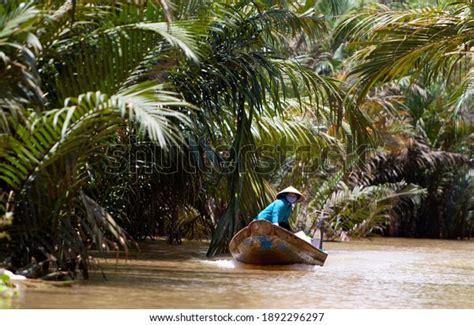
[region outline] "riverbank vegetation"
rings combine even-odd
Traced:
[[[52,268],[87,275],[89,250],[126,250],[138,240],[166,235],[171,243],[178,243],[183,239],[210,239],[209,257],[226,251],[228,240],[272,200],[277,190],[290,184],[305,192],[307,200],[297,208],[293,226],[310,234],[323,217],[329,238],[337,239],[373,235],[460,239],[472,236],[474,221],[472,158],[474,90],[474,4],[471,0],[449,1],[368,2],[345,0],[293,1],[164,1],[97,1],[0,1],[0,263],[27,276],[42,276]]]

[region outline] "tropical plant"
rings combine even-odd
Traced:
[[[457,222],[452,219],[447,211],[449,190],[457,187],[456,183],[466,175],[468,156],[472,154],[469,143],[472,139],[472,119],[469,112],[472,105],[472,27],[472,2],[468,1],[446,2],[424,6],[414,4],[414,8],[376,4],[349,12],[337,26],[335,38],[352,56],[344,68],[349,72],[346,81],[352,88],[350,92],[363,112],[371,118],[379,139],[384,140],[385,153],[366,154],[367,161],[358,165],[351,176],[350,186],[368,186],[405,181],[427,188],[427,195],[415,205],[402,201],[396,209],[405,209],[393,219],[388,233],[399,235],[439,237],[450,236],[447,231],[448,225],[463,224],[455,232],[466,234],[461,228],[466,229],[470,213],[465,210],[463,216],[457,214]],[[470,196],[470,192],[465,186],[465,192],[458,197]]]
[[[400,200],[404,198],[411,200],[416,200],[425,194],[426,190],[416,186],[408,185],[404,182],[396,183],[390,183],[373,186],[356,186],[351,189],[343,182],[340,182],[337,189],[319,206],[317,201],[310,202],[310,206],[308,209],[308,219],[312,223],[310,229],[315,229],[321,217],[324,219],[324,229],[329,239],[342,239],[346,237],[364,237],[376,233],[383,234],[397,210],[395,208]]]
[[[39,16],[39,10],[31,4],[25,4],[21,6],[15,1],[0,5],[0,87],[2,90],[0,94],[0,131],[7,132],[9,128],[8,118],[21,118],[24,114],[22,106],[29,102],[41,103],[42,99],[42,91],[39,84],[39,78],[36,63],[36,55],[42,48],[35,33],[35,23]]]
[[[474,68],[472,58],[472,48],[473,32],[472,27],[473,17],[472,13],[473,5],[471,0],[463,0],[446,3],[442,2],[437,6],[431,6],[423,8],[395,10],[383,5],[374,6],[356,13],[352,12],[339,24],[337,36],[348,40],[358,49],[355,55],[357,65],[353,65],[351,73],[357,80],[359,102],[379,82],[386,82],[406,76],[410,76],[414,80],[423,75],[428,82],[441,80],[445,84],[455,83],[459,85],[457,90],[459,105],[467,104],[472,102]]]
[[[13,223],[6,228],[11,240],[2,242],[2,252],[8,252],[11,264],[16,267],[26,265],[33,257],[39,262],[56,260],[59,268],[68,269],[70,262],[80,260],[86,277],[86,249],[92,243],[99,249],[126,246],[128,236],[107,211],[97,204],[97,198],[90,197],[96,184],[93,176],[97,163],[103,159],[108,147],[117,143],[118,136],[136,130],[137,136],[155,141],[164,151],[171,144],[184,144],[182,129],[191,122],[188,113],[191,106],[182,100],[159,78],[150,78],[148,67],[156,62],[159,53],[171,53],[176,46],[193,61],[197,58],[191,49],[194,45],[187,31],[182,27],[161,22],[136,23],[143,12],[142,6],[125,1],[112,8],[92,1],[90,5],[84,2],[75,5],[75,21],[59,19],[70,6],[61,7],[46,20],[48,6],[42,12],[22,3],[1,4],[2,12],[8,13],[2,20],[2,34],[16,38],[17,42],[27,48],[32,45],[23,40],[29,33],[28,41],[40,39],[42,44],[47,44],[43,51],[37,46],[36,63],[24,71],[26,77],[9,85],[21,90],[7,92],[2,103],[11,108],[10,102],[16,102],[23,116],[22,120],[17,119],[13,110],[2,109],[6,123],[2,133],[0,170],[2,185],[2,211],[13,216]],[[44,83],[41,103],[34,102],[30,97],[24,82],[31,75],[39,76]],[[21,52],[10,51],[10,57],[3,62],[20,62]],[[89,14],[100,12],[101,21]],[[149,6],[145,10],[156,11],[157,6]],[[39,38],[31,34],[34,29],[38,30]],[[2,44],[1,50],[9,47],[10,42]],[[30,105],[37,110],[26,109]],[[9,67],[2,67],[8,73]],[[114,239],[114,244],[107,237]]]
[[[426,188],[427,194],[417,205],[405,201],[398,207],[400,211],[397,218],[393,222],[390,232],[392,235],[426,237],[437,238],[452,237],[454,233],[461,234],[460,230],[464,229],[464,236],[468,236],[469,218],[472,213],[472,207],[470,203],[463,203],[463,207],[453,214],[450,200],[457,200],[464,202],[468,202],[472,194],[469,183],[473,181],[466,174],[469,167],[467,157],[461,154],[432,150],[424,143],[405,137],[405,146],[393,151],[376,153],[364,164],[354,169],[350,179],[350,184],[362,184],[366,186],[404,181]],[[447,229],[455,224],[461,225],[455,231],[447,233]],[[466,177],[464,186],[458,180]],[[466,190],[461,194],[461,187]],[[455,215],[457,220],[452,219]]]

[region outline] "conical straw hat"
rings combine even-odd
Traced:
[[[277,192],[276,198],[280,198],[283,194],[288,193],[293,193],[299,196],[296,202],[299,202],[304,200],[304,198],[303,194],[293,187],[291,186],[288,187],[282,190],[278,193]]]

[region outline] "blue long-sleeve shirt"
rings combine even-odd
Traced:
[[[257,215],[256,220],[266,220],[275,223],[285,222],[288,223],[288,219],[291,214],[292,210],[292,205],[285,198],[281,198],[275,200]]]

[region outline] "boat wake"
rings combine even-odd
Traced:
[[[224,259],[221,259],[217,260],[205,260],[201,261],[202,263],[220,268],[228,269],[232,269],[236,268],[234,260]]]
[[[303,264],[275,265],[259,265],[247,264],[231,259],[219,259],[217,260],[202,260],[201,262],[208,265],[223,269],[240,269],[263,270],[288,271],[315,271],[321,268],[319,266]]]

